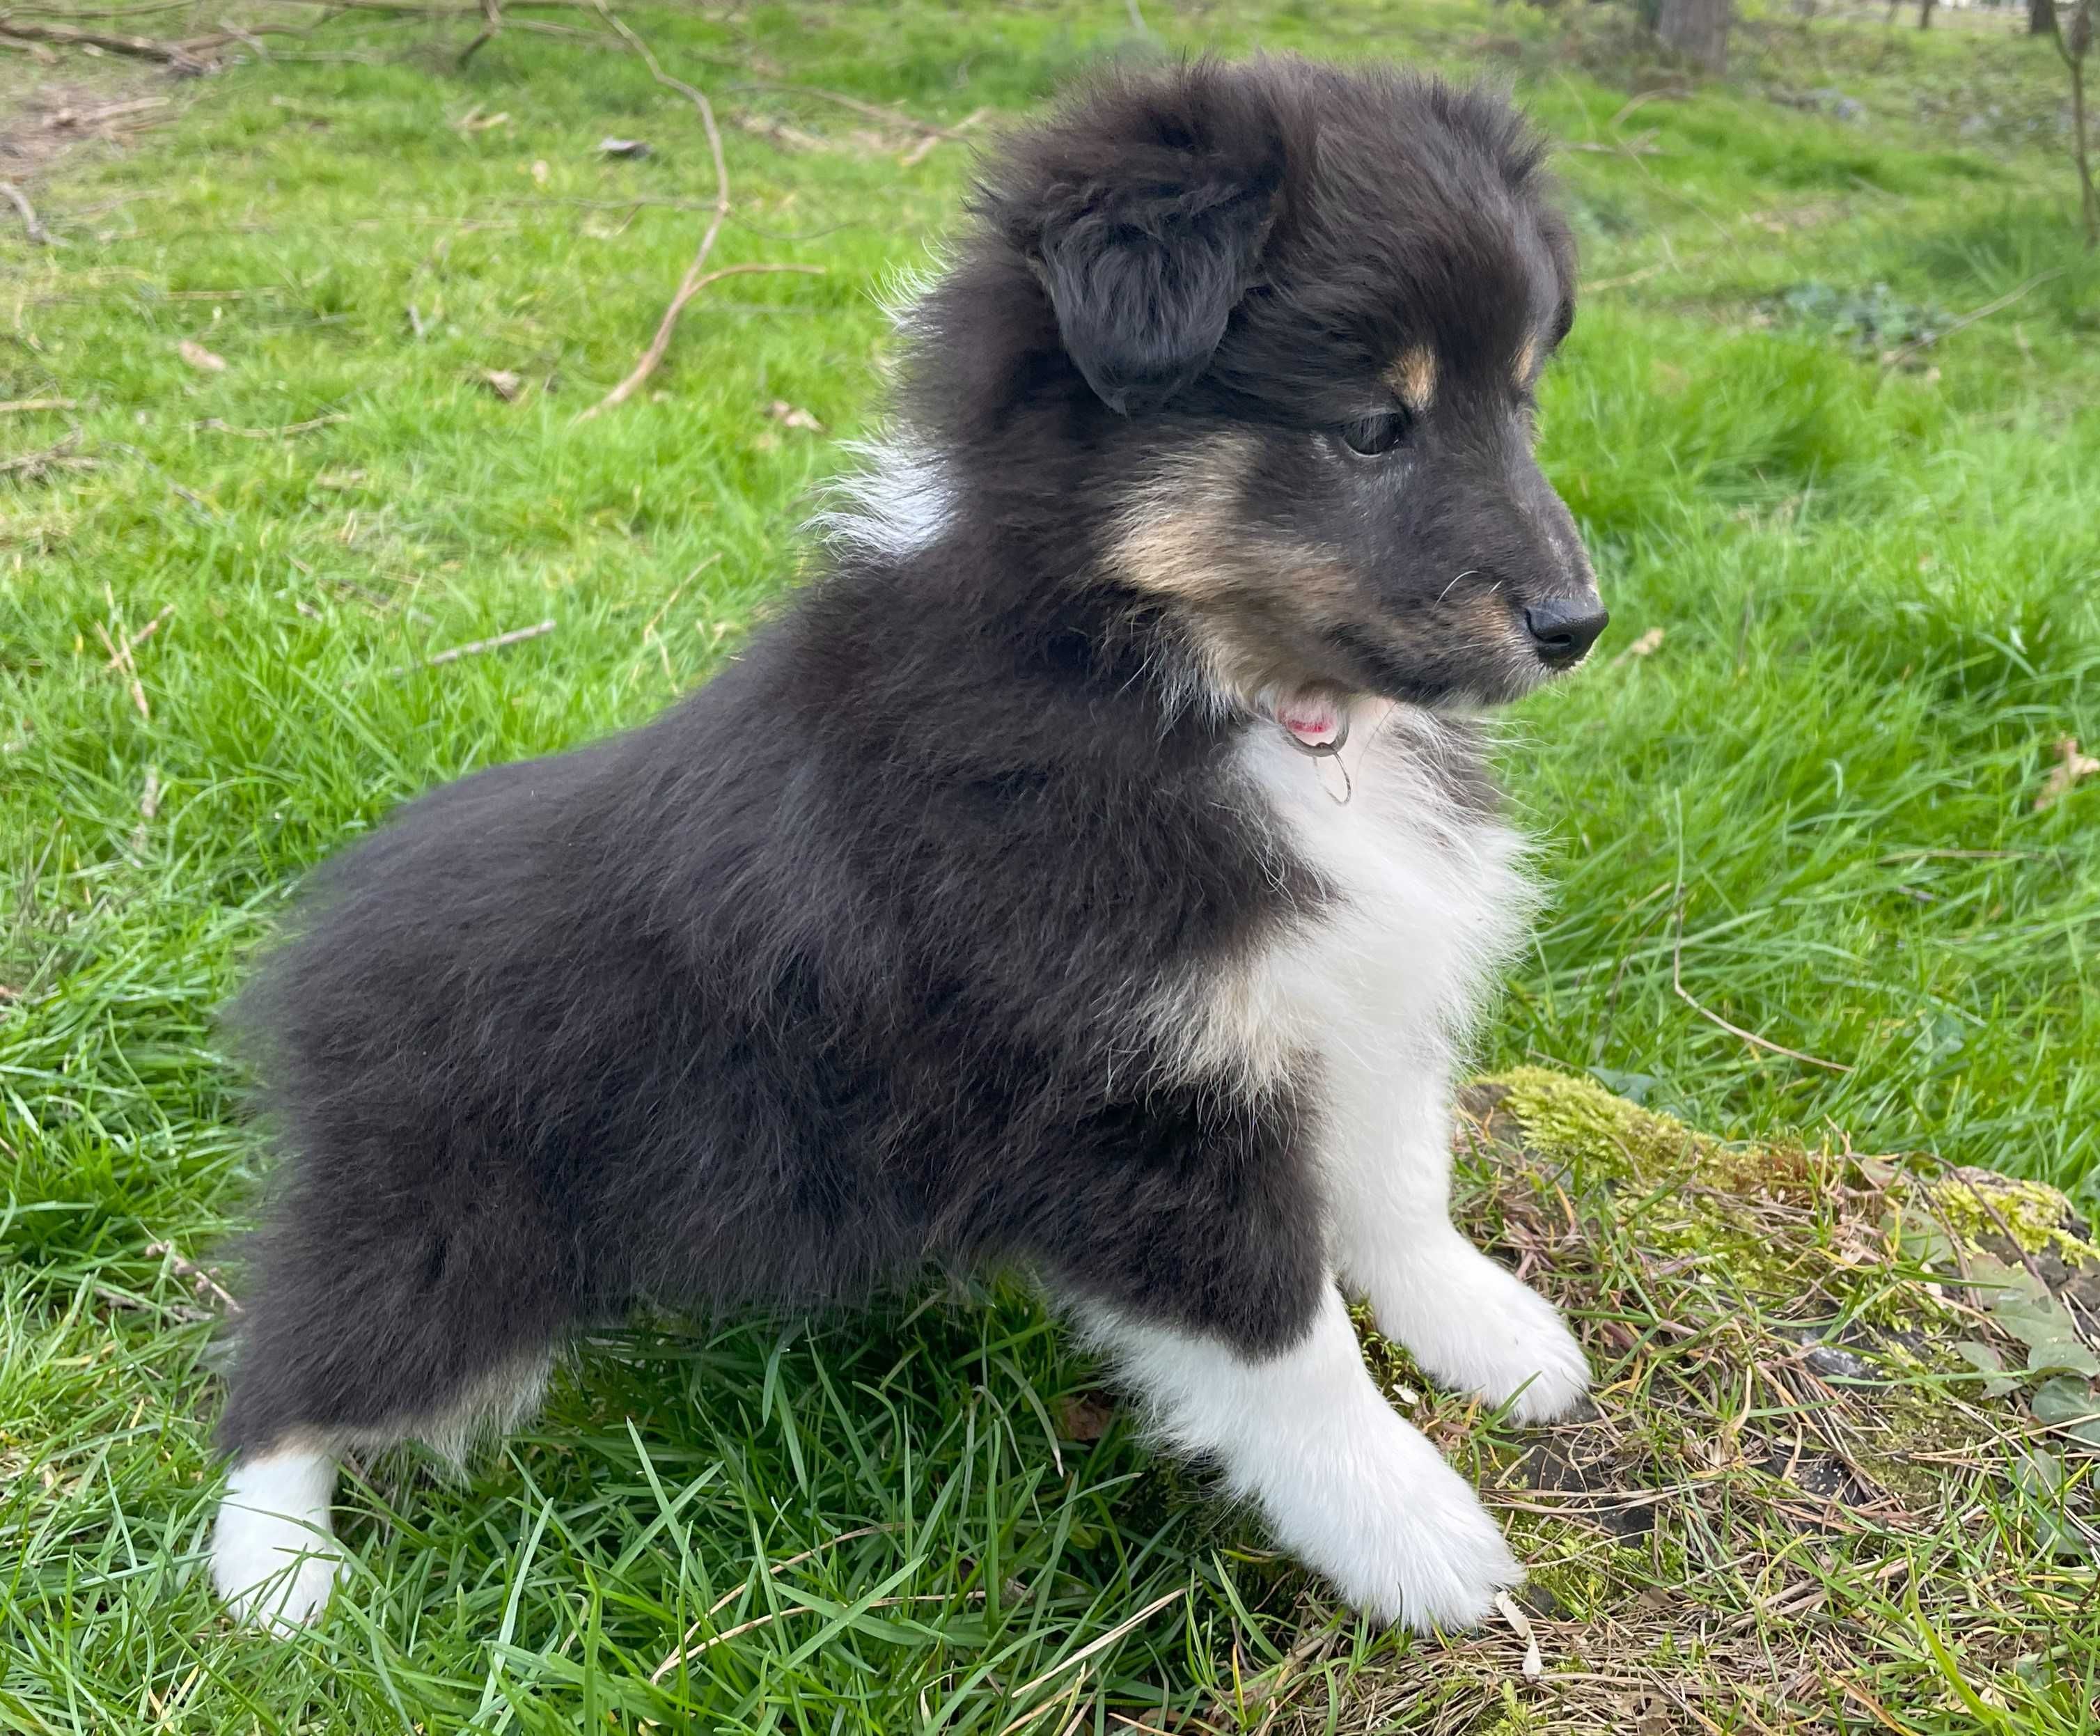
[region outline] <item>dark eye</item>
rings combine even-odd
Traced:
[[[1343,423],[1336,431],[1344,444],[1355,453],[1367,457],[1388,453],[1401,443],[1407,432],[1410,418],[1404,412],[1391,411]]]

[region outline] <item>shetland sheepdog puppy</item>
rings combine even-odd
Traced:
[[[567,1339],[642,1303],[707,1312],[828,1307],[885,1295],[928,1266],[1022,1267],[1110,1365],[1165,1449],[1204,1460],[1283,1546],[1370,1615],[1419,1628],[1477,1623],[1522,1571],[1474,1490],[1390,1407],[1364,1368],[1343,1299],[1355,1295],[1435,1380],[1547,1420],[1584,1402],[1586,1358],[1555,1310],[1454,1230],[1447,1214],[1453,1063],[1533,906],[1520,838],[1499,815],[1480,719],[1582,661],[1607,621],[1574,523],[1533,459],[1533,391],[1573,317],[1574,249],[1542,184],[1540,141],[1499,98],[1398,72],[1275,59],[1105,73],[988,160],[948,265],[900,318],[905,357],[893,424],[831,518],[823,569],[719,675],[642,729],[557,757],[487,770],[423,797],[317,873],[300,920],[238,1004],[283,1160],[254,1247],[221,1438],[232,1463],[213,1548],[215,1583],[246,1615],[280,1626],[315,1616],[340,1565],[329,1515],[339,1455],[417,1437],[448,1445],[524,1415]]]

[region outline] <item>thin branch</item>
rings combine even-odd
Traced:
[[[232,425],[216,417],[204,418],[190,425],[195,431],[218,432],[257,440],[273,440],[302,434],[347,420],[346,413],[335,413],[274,428],[249,428]]]
[[[486,19],[488,9],[476,0],[465,0],[465,3],[427,3],[427,0],[290,0],[290,3],[313,6],[331,11],[369,11],[403,16],[432,18],[449,17]],[[597,11],[596,0],[505,0],[511,9]]]
[[[228,1313],[237,1314],[242,1312],[241,1305],[207,1269],[184,1257],[172,1243],[157,1241],[148,1243],[143,1251],[146,1258],[165,1257],[171,1270],[178,1275],[189,1279],[196,1292],[201,1296],[208,1294],[216,1298]]]
[[[455,67],[464,68],[477,52],[498,33],[503,27],[504,20],[497,0],[479,0],[481,13],[484,20],[483,28],[458,55]]]
[[[149,3],[123,7],[87,7],[68,5],[63,8],[64,15],[73,19],[123,20],[193,8],[194,0],[149,0]],[[37,4],[35,1],[23,9],[35,14],[46,14],[62,10],[50,0]]]
[[[579,414],[577,421],[588,420],[625,401],[645,382],[661,361],[683,307],[698,290],[721,279],[739,275],[783,273],[816,276],[828,275],[827,267],[787,263],[749,263],[721,267],[694,276],[690,267],[664,312],[652,342],[629,375],[599,402]]]
[[[1675,993],[1703,1018],[1735,1036],[1760,1049],[1841,1075],[1850,1075],[1855,1070],[1851,1067],[1788,1049],[1734,1024],[1701,1005],[1683,987],[1681,978],[1683,906],[1681,897],[1678,906],[1673,953],[1673,987]]]
[[[100,621],[94,623],[95,632],[110,654],[108,669],[122,673],[127,681],[130,697],[143,721],[152,722],[150,709],[130,648],[130,641],[120,616],[117,616],[112,599],[112,617],[116,627],[115,638]],[[105,595],[108,594],[108,587],[105,585]]]
[[[107,1285],[97,1283],[93,1288],[95,1294],[107,1304],[121,1309],[165,1315],[184,1324],[210,1321],[218,1318],[211,1312],[183,1304],[160,1304],[130,1296]]]
[[[759,79],[745,81],[727,87],[732,91],[767,90],[801,95],[827,101],[880,122],[951,141],[967,139],[965,133],[832,91],[806,85]]]
[[[22,218],[28,241],[33,245],[51,246],[63,245],[50,234],[39,220],[27,196],[13,182],[0,181],[0,197],[4,197],[13,205]]]
[[[65,107],[46,117],[45,125],[57,129],[85,128],[103,125],[117,118],[169,107],[168,99],[155,96],[112,104],[83,113]]]
[[[550,619],[533,625],[509,631],[485,639],[472,642],[439,652],[426,660],[425,666],[435,667],[461,659],[541,636],[554,630],[556,622]]]
[[[202,71],[205,64],[198,55],[201,49],[218,46],[228,38],[223,35],[183,43],[148,38],[81,30],[66,25],[38,24],[0,16],[0,36],[23,42],[48,43],[55,46],[92,47],[107,52],[156,61],[182,70]]]
[[[1885,369],[1894,368],[1912,355],[1955,333],[2016,303],[2040,285],[2064,275],[2066,268],[2058,267],[2039,273],[2014,290],[1953,321],[1942,330],[1933,332],[1888,353],[1882,362]]]
[[[165,606],[156,616],[136,633],[121,638],[121,642],[113,647],[111,658],[106,667],[112,671],[130,665],[131,652],[157,633],[175,612],[176,605],[170,603]]]
[[[0,475],[22,475],[33,480],[40,479],[46,472],[52,469],[95,467],[98,461],[89,457],[77,455],[73,452],[82,439],[82,431],[77,426],[59,442],[42,450],[0,460]]]
[[[696,88],[665,73],[648,45],[613,12],[607,0],[595,0],[597,9],[607,23],[641,55],[655,81],[686,96],[698,111],[709,148],[716,181],[712,215],[696,250],[651,343],[629,375],[597,404],[583,412],[577,420],[588,420],[624,402],[652,373],[665,352],[682,307],[701,285],[704,267],[730,210],[730,183],[720,130],[709,99]]]

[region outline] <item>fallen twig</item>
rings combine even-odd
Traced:
[[[425,667],[434,667],[543,635],[554,630],[556,622],[550,619],[531,626],[511,630],[485,639],[472,642],[439,652],[425,660]]]
[[[500,33],[505,21],[497,0],[479,0],[480,11],[484,20],[482,29],[461,51],[456,60],[456,67],[463,68],[479,50]]]
[[[0,414],[22,413],[37,412],[70,410],[77,408],[77,400],[66,398],[42,398],[0,401]]]
[[[2014,290],[1957,319],[1939,331],[1931,332],[1886,354],[1882,360],[1884,370],[1897,367],[1906,358],[1953,334],[2016,303],[2040,285],[2064,275],[2066,268],[2058,267],[2038,273]]]
[[[190,1279],[196,1292],[201,1296],[208,1292],[218,1298],[229,1313],[236,1314],[242,1312],[240,1303],[215,1279],[207,1270],[182,1256],[173,1243],[158,1241],[148,1243],[143,1251],[146,1257],[165,1257],[173,1273]]]
[[[100,621],[95,622],[95,629],[110,658],[106,667],[112,670],[121,670],[127,678],[130,697],[143,721],[151,723],[150,709],[130,652],[130,643],[120,619],[115,616],[112,601],[112,620],[116,621],[117,632],[113,640],[109,631]]]
[[[1675,261],[1661,261],[1623,276],[1586,282],[1583,285],[1584,290],[1593,293],[1600,290],[1629,286],[1648,280],[1674,267]]]
[[[168,99],[155,96],[114,104],[84,113],[68,108],[61,108],[46,117],[43,125],[51,129],[84,128],[102,125],[117,118],[167,107]]]
[[[624,401],[647,379],[661,360],[682,307],[699,289],[720,279],[739,275],[783,273],[808,275],[827,275],[826,267],[783,263],[750,263],[717,268],[695,276],[689,271],[664,313],[654,340],[629,374],[601,401],[579,414],[577,421],[587,420]]]
[[[761,79],[748,80],[727,88],[736,91],[757,89],[788,93],[827,101],[884,123],[943,139],[962,140],[967,137],[963,132],[835,91],[810,86]]]
[[[183,1304],[160,1304],[133,1296],[98,1282],[94,1287],[94,1293],[104,1302],[120,1309],[161,1314],[183,1323],[193,1323],[208,1321],[217,1318],[209,1311]]]
[[[2045,812],[2067,793],[2084,777],[2100,771],[2100,758],[2082,753],[2076,738],[2067,735],[2054,743],[2059,762],[2050,770],[2041,792],[2034,798],[2034,811]]]
[[[77,426],[59,442],[40,451],[0,460],[0,475],[22,475],[33,480],[49,470],[60,468],[95,468],[97,461],[93,458],[73,454],[72,449],[82,439],[82,431]]]
[[[715,178],[715,192],[711,217],[694,256],[662,317],[651,342],[629,373],[600,400],[580,413],[577,420],[588,420],[623,403],[648,379],[663,358],[684,306],[704,284],[728,272],[704,273],[704,267],[730,210],[730,185],[720,130],[708,98],[695,87],[664,73],[648,45],[613,13],[607,0],[595,0],[596,7],[607,21],[642,58],[655,81],[688,97],[699,115],[710,152]],[[727,269],[760,270],[764,267]]]
[[[1681,970],[1683,908],[1681,896],[1676,914],[1675,935],[1673,948],[1673,987],[1675,993],[1703,1018],[1740,1040],[1772,1053],[1841,1075],[1851,1075],[1854,1067],[1785,1048],[1729,1022],[1699,1003],[1682,985]]]
[[[0,38],[64,46],[89,47],[132,58],[152,60],[182,71],[202,72],[206,66],[201,53],[232,39],[224,33],[183,42],[82,30],[68,25],[38,24],[0,16]]]
[[[4,196],[15,207],[23,219],[27,238],[31,245],[49,246],[63,245],[50,234],[39,220],[30,202],[20,188],[11,182],[0,181],[0,196]]]
[[[487,8],[476,0],[463,0],[463,4],[425,3],[425,0],[293,0],[293,3],[318,7],[331,11],[363,11],[411,17],[487,17]],[[596,0],[506,0],[513,9],[597,11]]]
[[[247,428],[232,425],[216,417],[204,418],[190,425],[194,431],[218,432],[257,440],[277,439],[302,434],[347,420],[346,413],[328,414],[276,428]]]

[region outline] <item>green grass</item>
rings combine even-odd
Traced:
[[[207,1261],[245,1213],[259,1153],[240,1129],[212,1015],[306,867],[431,783],[645,718],[732,652],[807,558],[794,526],[879,405],[887,336],[875,294],[953,223],[968,152],[752,80],[816,85],[951,125],[1024,111],[1093,54],[1132,46],[1124,6],[911,4],[635,9],[666,68],[705,84],[723,113],[736,210],[716,259],[823,268],[725,280],[692,304],[652,388],[615,413],[576,422],[640,351],[695,242],[712,182],[692,110],[626,55],[513,29],[457,69],[471,24],[351,16],[202,81],[174,82],[108,60],[9,70],[170,104],[124,152],[82,145],[29,186],[62,249],[0,236],[0,400],[69,399],[70,409],[0,412],[0,459],[60,450],[0,477],[0,1725],[38,1730],[858,1729],[1112,1729],[1111,1709],[1168,1728],[1332,1621],[1336,1705],[1438,1662],[1436,1646],[1355,1630],[1117,1424],[1098,1442],[1060,1438],[1091,1379],[1025,1294],[928,1298],[907,1320],[710,1330],[658,1321],[593,1349],[557,1385],[545,1420],[459,1484],[393,1458],[346,1486],[356,1577],[326,1628],[283,1648],[227,1629],[198,1570],[211,1491],[207,1310],[173,1254]],[[2100,778],[2036,811],[2059,738],[2100,739],[2100,264],[2079,247],[2072,175],[2054,143],[2054,58],[2012,33],[1753,23],[1741,32],[1736,85],[1629,106],[1654,76],[1602,8],[1146,4],[1170,46],[1397,54],[1508,80],[1554,134],[1593,289],[1546,393],[1546,459],[1590,539],[1616,621],[1594,668],[1518,714],[1502,761],[1557,892],[1482,1058],[1586,1068],[1724,1134],[1913,1151],[2041,1178],[2100,1202]],[[1928,1646],[1877,1689],[1910,1730],[2091,1729],[1957,1627],[1940,1635],[1997,1707],[1980,1725]],[[1938,326],[2025,287],[2020,300],[1891,366],[1816,307],[1899,305]],[[1845,125],[1771,99],[1835,85],[1867,104]],[[431,668],[435,652],[551,619],[546,635]],[[128,679],[103,644],[160,620]],[[311,9],[256,3],[242,18],[315,26]],[[713,1643],[650,1683],[693,1623]],[[644,161],[602,157],[606,135],[647,139]],[[823,435],[769,417],[775,400],[813,413]],[[2071,1655],[2100,1653],[2090,1610]]]

